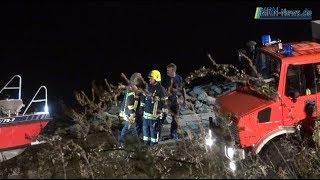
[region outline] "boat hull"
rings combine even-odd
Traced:
[[[10,159],[15,157],[19,155],[25,151],[26,147],[22,148],[8,150],[5,150],[0,152],[0,162],[2,162]]]
[[[38,136],[46,125],[47,125],[51,118],[50,118],[49,114],[33,114],[31,115],[20,116],[12,117],[0,118],[0,135],[1,139],[0,144],[0,162],[14,157],[22,153],[26,148],[26,147],[30,146],[32,142],[36,141]]]

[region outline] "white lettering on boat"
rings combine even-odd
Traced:
[[[15,120],[15,118],[0,118],[0,123],[8,123],[16,121]]]

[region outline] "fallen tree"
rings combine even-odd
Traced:
[[[28,178],[32,177],[39,178],[125,178],[265,178],[269,176],[268,172],[273,171],[273,178],[287,178],[289,173],[285,171],[276,169],[259,158],[250,158],[242,162],[242,170],[235,172],[229,170],[222,156],[214,149],[209,149],[204,146],[204,141],[206,133],[204,127],[200,136],[195,136],[190,132],[186,135],[191,138],[171,144],[164,144],[149,148],[138,142],[127,139],[125,149],[115,147],[121,123],[118,117],[119,105],[118,101],[123,94],[125,86],[122,82],[117,85],[109,84],[106,79],[104,85],[92,84],[91,93],[82,91],[74,93],[79,106],[74,107],[62,106],[59,118],[55,123],[68,121],[68,123],[62,123],[48,134],[40,138],[48,143],[33,147],[17,157],[0,164],[2,178],[15,174]],[[222,77],[226,80],[249,86],[253,92],[269,98],[275,98],[274,90],[265,83],[258,74],[253,73],[256,77],[249,76],[244,72],[229,64],[218,64],[209,56],[213,66],[204,67],[192,72],[185,78],[186,86],[191,85],[196,79]],[[292,154],[293,170],[297,178],[315,178],[320,177],[317,170],[320,165],[319,151],[303,146],[296,148],[289,143],[287,144],[288,154]],[[248,59],[249,66],[254,70],[254,66],[250,64]],[[126,81],[126,77],[123,73],[122,78]]]

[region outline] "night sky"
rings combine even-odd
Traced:
[[[184,3],[180,1],[173,2],[125,1],[83,1],[59,2],[49,1],[45,3],[41,1],[26,2],[22,1],[0,2],[0,18],[1,28],[0,35],[1,51],[0,55],[1,63],[1,87],[15,74],[22,74],[24,95],[31,97],[40,85],[47,85],[50,100],[64,99],[66,101],[73,99],[73,90],[89,89],[92,79],[102,83],[105,77],[114,84],[120,80],[120,73],[123,72],[129,76],[134,72],[140,72],[146,77],[148,72],[153,69],[158,69],[165,73],[166,64],[173,62],[177,64],[179,73],[184,76],[189,72],[200,67],[211,65],[205,53],[210,53],[218,63],[237,63],[236,50],[240,48],[245,48],[245,43],[250,40],[255,40],[259,45],[261,35],[268,34],[275,38],[280,38],[283,42],[311,40],[310,20],[254,20],[254,14],[257,6],[277,6],[294,9],[302,9],[307,8],[313,11],[313,19],[319,19],[320,3],[315,1],[309,2],[278,3],[274,0],[272,4],[246,1],[240,2],[234,2],[188,1]]]

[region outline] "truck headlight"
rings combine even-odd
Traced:
[[[210,148],[213,144],[213,140],[208,138],[205,140],[207,146],[210,146]]]
[[[212,131],[209,129],[208,135],[205,140],[205,143],[206,145],[211,147],[215,141],[215,140],[212,136]]]
[[[234,172],[236,169],[236,163],[234,161],[230,161],[229,164],[229,168]]]
[[[231,159],[233,159],[234,155],[235,152],[233,148],[228,147],[227,150],[227,156]]]

